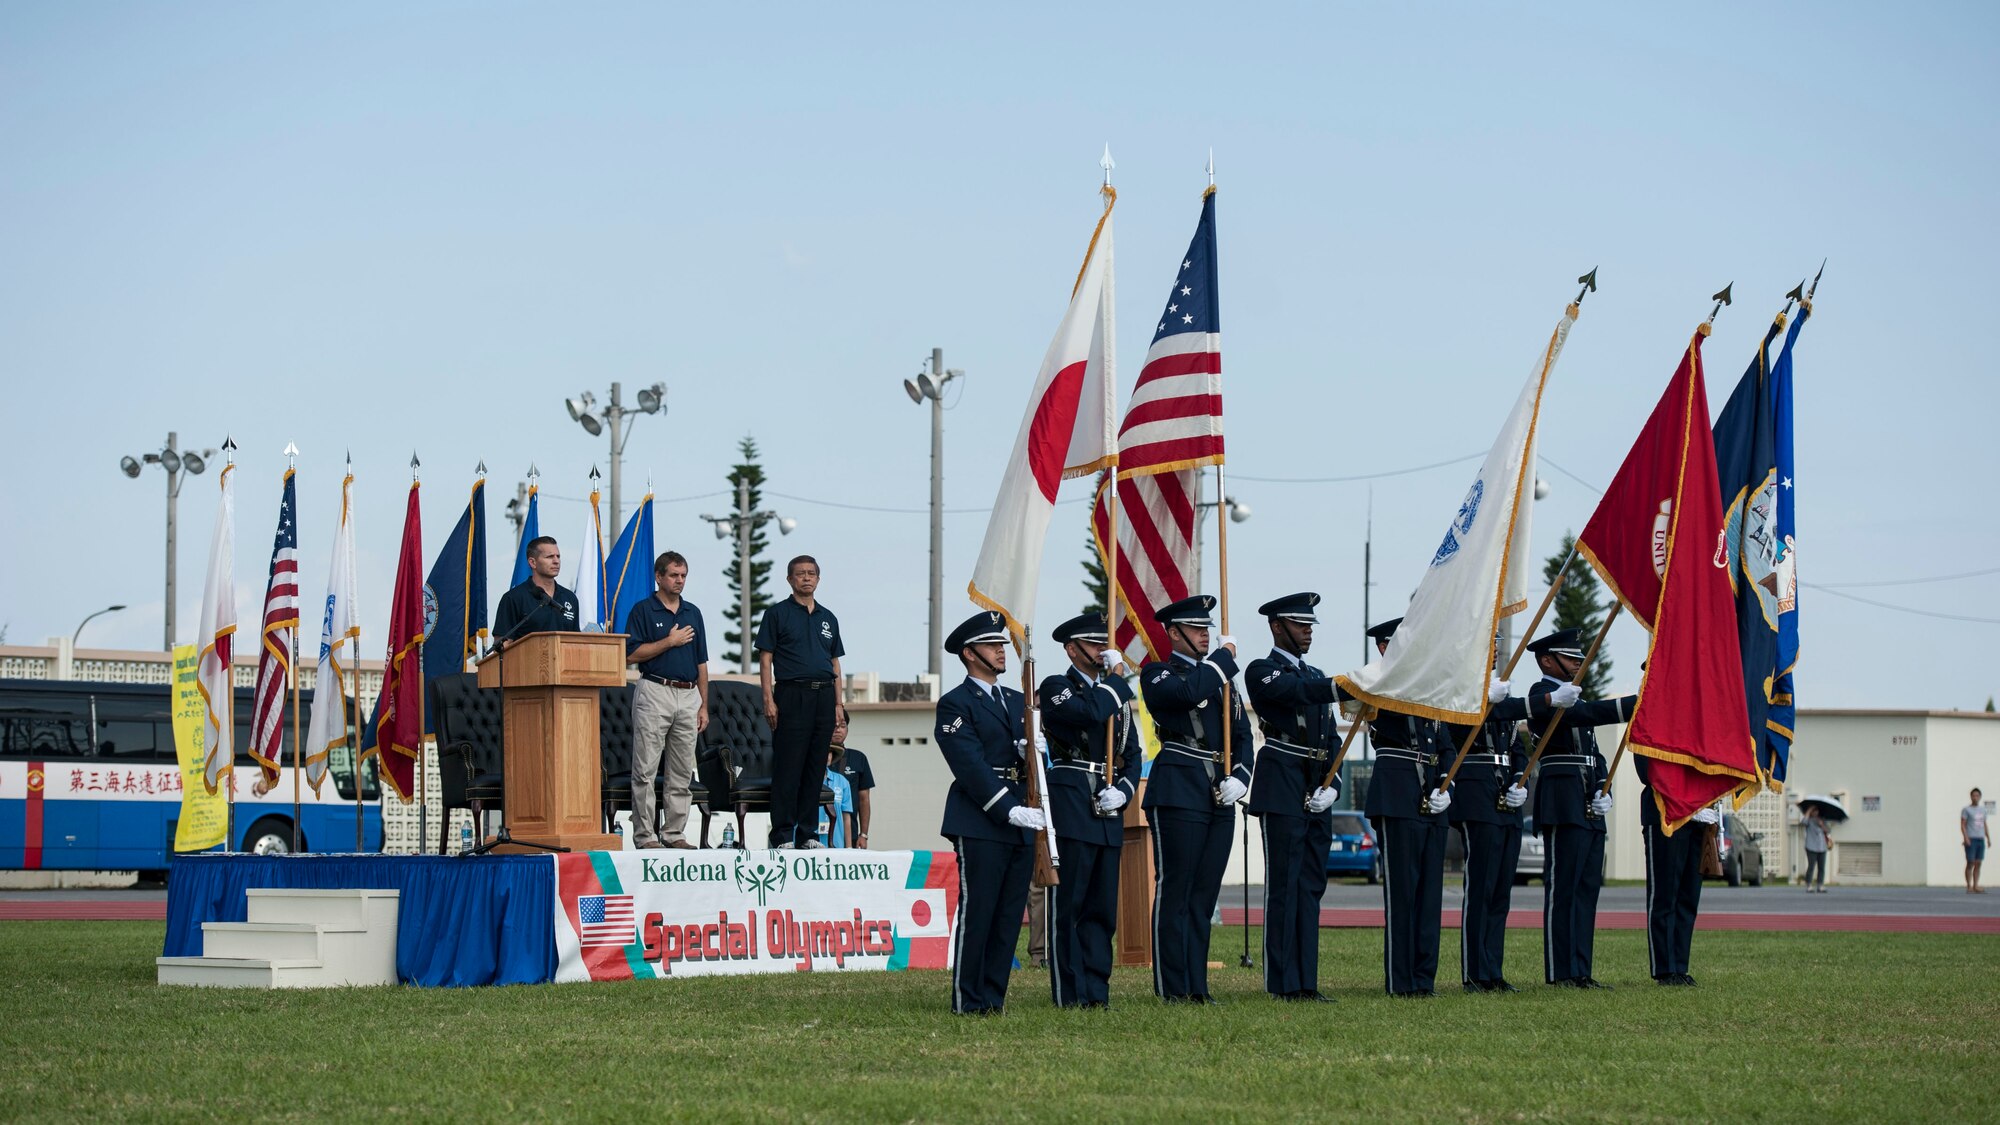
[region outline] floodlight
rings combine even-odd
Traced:
[[[594,415],[585,413],[577,418],[582,427],[593,437],[600,435],[602,431],[602,424]]]
[[[172,450],[165,450],[160,455],[160,463],[170,473],[178,473],[182,467],[183,461],[179,454]]]
[[[915,382],[905,378],[902,385],[908,396],[914,404],[921,405],[924,400],[923,394]]]
[[[664,388],[657,384],[653,387],[641,389],[637,395],[637,402],[640,410],[649,414],[657,413],[661,407],[661,393]]]
[[[721,520],[712,520],[712,525],[714,529],[715,535],[718,540],[726,539],[729,533],[727,525],[729,521]]]
[[[1242,523],[1251,518],[1252,511],[1249,505],[1241,503],[1232,498],[1227,501],[1231,522]]]
[[[1533,498],[1538,501],[1547,497],[1551,490],[1550,485],[1544,480],[1538,477],[1535,482],[1533,490]]]
[[[781,518],[777,521],[781,535],[788,535],[797,527],[797,520],[789,518]]]
[[[136,478],[142,473],[142,466],[140,462],[128,455],[121,458],[119,463],[121,471],[129,478]]]
[[[193,474],[202,474],[207,464],[202,455],[195,452],[190,451],[181,456],[181,462],[184,469]],[[213,456],[213,450],[209,454]]]
[[[919,389],[924,396],[933,399],[941,399],[941,393],[939,385],[928,372],[917,376],[916,382]]]

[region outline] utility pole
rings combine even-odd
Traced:
[[[621,528],[621,489],[623,444],[621,438],[624,412],[621,399],[621,382],[614,381],[610,384],[609,404],[604,413],[608,425],[611,454],[609,460],[609,475],[610,535],[615,540]]]
[[[170,653],[174,650],[176,638],[177,552],[177,497],[179,489],[179,462],[177,450],[177,432],[169,432],[161,459],[162,463],[168,466],[165,541],[165,592],[163,649]]]
[[[753,599],[751,576],[751,540],[754,528],[749,499],[749,479],[747,473],[738,478],[736,517],[738,578],[739,582],[739,650],[740,672],[747,673],[753,671],[751,618]]]
[[[913,402],[921,405],[928,399],[930,406],[930,510],[928,651],[927,670],[934,677],[941,676],[943,635],[942,613],[943,585],[942,571],[943,505],[943,483],[942,390],[947,383],[964,375],[964,371],[944,368],[941,348],[932,348],[929,370],[903,382],[904,389]]]

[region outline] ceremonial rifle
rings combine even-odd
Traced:
[[[1026,781],[1028,806],[1044,812],[1045,828],[1036,834],[1033,885],[1040,887],[1058,886],[1060,862],[1053,819],[1046,801],[1046,777],[1040,749],[1038,700],[1036,694],[1032,648],[1032,627],[1024,626],[1022,647],[1025,742],[1024,756],[1028,770]]]

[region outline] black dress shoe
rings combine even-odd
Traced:
[[[1496,979],[1485,982],[1488,992],[1504,992],[1511,993],[1521,991],[1503,978]]]
[[[1335,998],[1324,994],[1316,990],[1306,990],[1292,994],[1294,1001],[1325,1003],[1329,1004],[1337,1002]]]
[[[1474,981],[1467,981],[1462,984],[1462,988],[1464,992],[1474,994],[1484,993],[1491,990],[1484,982]]]
[[[1567,989],[1579,989],[1589,987],[1583,983],[1581,978],[1566,978],[1548,982],[1551,987]]]
[[[1679,978],[1679,974],[1667,973],[1669,974],[1661,974],[1653,978],[1658,986],[1667,987],[1676,987],[1680,986],[1681,982]]]
[[[1590,989],[1613,990],[1613,986],[1607,984],[1599,981],[1591,977],[1580,978],[1580,987]]]
[[[1682,973],[1678,975],[1678,982],[1680,986],[1687,987],[1698,987],[1697,981],[1690,974]]]
[[[1195,1002],[1203,1005],[1212,1006],[1219,1006],[1222,1002],[1210,995],[1206,994],[1202,994],[1194,998]]]

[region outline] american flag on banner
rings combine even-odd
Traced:
[[[295,657],[296,631],[300,621],[294,471],[288,468],[284,476],[281,507],[270,566],[263,612],[262,646],[256,683],[250,753],[256,759],[266,780],[276,782],[282,763],[282,724],[289,681]]]
[[[582,895],[577,898],[581,947],[625,946],[635,941],[637,934],[635,898],[631,895]]]
[[[1116,644],[1133,662],[1161,658],[1171,650],[1161,627],[1152,618],[1152,610],[1195,593],[1187,588],[1195,566],[1193,548],[1200,469],[1224,462],[1218,280],[1214,216],[1214,188],[1205,193],[1198,227],[1175,278],[1118,437],[1116,568],[1111,567],[1111,489],[1101,487],[1093,516],[1093,532],[1116,592],[1121,618],[1116,624]]]

